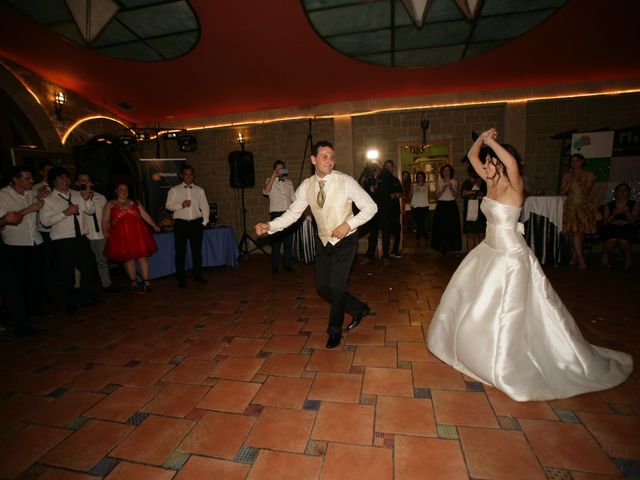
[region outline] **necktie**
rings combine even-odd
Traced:
[[[78,218],[78,214],[74,214],[73,216],[75,235],[76,238],[80,238],[82,235],[80,226]],[[69,197],[67,198],[60,194],[58,194],[63,200],[67,201],[68,205],[72,207],[71,197],[71,193],[69,193]]]
[[[322,208],[325,202],[326,196],[326,194],[324,190],[324,186],[326,182],[327,181],[319,181],[319,191],[317,197],[317,202],[321,209]]]
[[[92,214],[94,225],[94,227],[96,231],[96,233],[99,233],[100,231],[99,222],[98,224],[97,215],[98,214],[94,213]]]

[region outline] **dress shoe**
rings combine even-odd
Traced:
[[[288,266],[289,267],[284,267],[284,269],[286,272],[295,273],[295,271],[292,267]]]
[[[198,277],[194,277],[194,281],[200,283],[205,284],[209,282],[204,278],[201,276],[196,276]]]
[[[178,287],[181,288],[186,288],[186,286],[187,286],[185,281],[183,280],[179,280],[178,283]]]
[[[329,337],[327,341],[326,348],[328,349],[332,349],[339,345],[340,344],[341,336],[340,334],[330,334]]]
[[[366,304],[359,314],[355,315],[352,317],[352,321],[347,325],[346,330],[349,331],[353,330],[354,328],[358,326],[362,319],[364,317],[370,314],[370,309]]]
[[[123,289],[116,287],[113,284],[107,287],[103,287],[102,290],[105,293],[117,293],[121,291]]]
[[[273,274],[277,274],[278,272],[278,268],[273,268],[272,266],[271,273]]]
[[[41,334],[42,332],[41,330],[30,326],[25,329],[19,332],[15,332],[14,337],[17,338],[22,338],[26,336],[37,336]]]

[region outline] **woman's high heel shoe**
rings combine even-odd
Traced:
[[[142,289],[143,287],[144,292],[148,293],[152,291],[153,290],[151,285],[150,282],[145,280]]]

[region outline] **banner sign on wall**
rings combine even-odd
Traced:
[[[596,182],[607,182],[609,177],[613,147],[614,135],[615,131],[605,131],[601,132],[594,132],[576,133],[572,135],[571,155],[578,153],[582,154],[586,160],[586,168],[594,173]]]
[[[182,181],[180,177],[180,169],[186,163],[186,159],[140,159],[143,179],[145,187],[145,202],[146,208],[149,214],[160,227],[166,227],[174,225],[171,213],[165,209],[165,206],[168,190]]]

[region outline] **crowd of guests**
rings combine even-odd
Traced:
[[[463,251],[462,240],[463,233],[466,241],[465,252],[469,252],[485,238],[486,218],[479,206],[487,193],[487,185],[465,158],[463,162],[467,168],[467,179],[460,184],[456,178],[453,166],[449,164],[442,165],[438,172],[438,177],[430,197],[426,174],[422,171],[415,172],[413,182],[409,171],[402,171],[399,179],[394,174],[395,166],[392,160],[386,161],[382,168],[376,163],[367,164],[359,179],[359,183],[378,205],[378,212],[368,224],[368,248],[361,264],[369,263],[380,257],[385,265],[389,264],[389,258],[401,258],[402,235],[414,231],[416,247],[429,245],[431,249],[443,255],[451,253],[459,254]],[[580,154],[571,155],[569,170],[563,177],[559,195],[566,195],[563,217],[562,233],[570,240],[572,253],[569,263],[583,269],[587,268],[584,252],[584,235],[598,235],[603,244],[601,266],[610,267],[610,254],[619,248],[624,256],[624,269],[630,269],[632,262],[632,244],[638,238],[638,221],[640,217],[640,202],[631,199],[631,187],[624,182],[614,188],[614,200],[599,207],[588,199],[595,180],[595,175],[584,168],[586,159]],[[435,209],[429,219],[429,209],[435,199]],[[460,217],[458,198],[462,199],[463,211]]]
[[[67,314],[72,314],[79,308],[99,304],[101,293],[112,293],[120,290],[113,285],[108,262],[121,263],[130,280],[129,289],[137,293],[147,293],[151,291],[148,257],[158,250],[150,231],[160,232],[159,227],[140,203],[130,197],[128,184],[120,182],[115,185],[112,201],[97,191],[89,173],[80,170],[73,180],[66,169],[44,160],[39,170],[42,181],[34,185],[34,174],[29,167],[22,165],[10,167],[8,175],[9,184],[0,190],[0,265],[2,269],[1,297],[2,304],[17,337],[39,333],[29,323],[30,319],[51,313],[58,301]],[[183,182],[169,190],[166,208],[173,212],[176,243],[176,273],[179,286],[185,286],[185,255],[187,242],[191,243],[195,281],[206,283],[201,272],[202,229],[208,222],[209,208],[204,191],[193,183],[194,172],[192,167],[184,165],[180,174]]]

